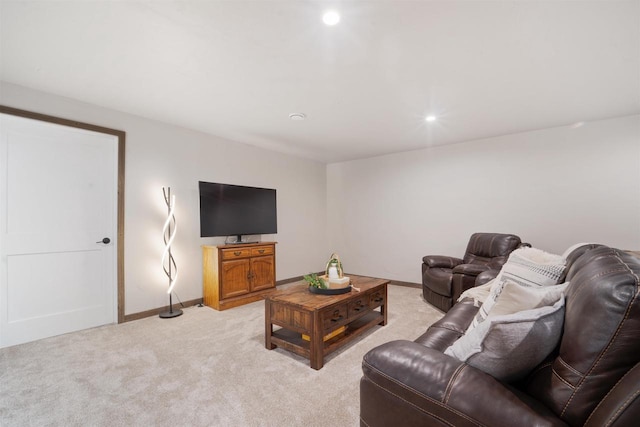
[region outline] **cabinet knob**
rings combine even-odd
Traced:
[[[236,256],[240,256],[242,252],[240,251],[234,251],[234,255]]]

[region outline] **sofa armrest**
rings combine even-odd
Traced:
[[[425,347],[443,352],[458,339],[464,334],[478,311],[478,307],[475,306],[472,298],[466,298],[452,306],[445,316],[434,323],[420,336],[413,341]]]
[[[453,267],[453,274],[463,274],[469,276],[476,276],[484,271],[488,270],[489,268],[488,266],[481,264],[461,264]]]
[[[463,263],[462,259],[454,257],[434,255],[423,256],[423,263],[427,265],[430,268],[453,268],[458,265]]]
[[[562,421],[541,405],[534,402],[525,402],[509,388],[489,375],[440,352],[409,341],[393,341],[372,349],[363,358],[363,376],[360,383],[361,413],[361,424],[372,427],[398,425],[408,426],[435,425],[475,426],[482,425],[499,427],[519,425],[534,426],[567,426]]]
[[[637,363],[634,367],[627,372],[603,399],[586,421],[585,427],[595,427],[600,426],[621,427],[625,426],[636,425],[640,416],[640,363]]]

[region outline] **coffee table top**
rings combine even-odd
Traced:
[[[306,309],[320,309],[328,306],[355,298],[359,295],[369,290],[387,285],[389,280],[346,274],[346,276],[350,277],[352,286],[361,290],[359,292],[353,289],[349,292],[343,294],[333,295],[323,295],[311,293],[308,289],[308,284],[304,280],[297,282],[286,289],[277,290],[266,295],[265,299],[275,302],[286,302],[287,304],[300,306]]]

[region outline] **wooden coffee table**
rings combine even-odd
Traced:
[[[353,289],[348,293],[337,295],[321,295],[310,293],[306,282],[302,281],[287,289],[275,291],[265,297],[265,345],[268,350],[279,347],[309,359],[311,368],[318,370],[323,367],[325,356],[352,341],[376,325],[387,325],[387,280],[350,275],[352,286],[361,290],[359,292]],[[325,337],[343,326],[347,329],[338,335],[327,340],[323,341]],[[303,333],[309,337],[309,341],[302,339]],[[281,327],[274,331],[274,325]]]

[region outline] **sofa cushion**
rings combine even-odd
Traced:
[[[487,315],[487,319],[498,316],[512,314],[523,311],[552,305],[559,300],[569,283],[550,286],[538,287],[537,288],[521,286],[507,279],[502,287],[502,291],[496,301],[490,309]]]
[[[481,322],[486,319],[489,312],[498,299],[507,280],[525,287],[538,287],[556,285],[564,272],[565,264],[565,259],[558,255],[548,253],[539,249],[527,247],[513,251],[507,261],[494,281],[489,295],[480,308],[476,316],[470,325],[470,329],[474,328]]]
[[[564,313],[564,298],[563,296],[553,305],[487,319],[446,349],[445,353],[481,370],[502,381],[510,382],[524,377],[550,354],[556,346],[561,336]]]
[[[471,276],[476,276],[482,272],[487,270],[490,268],[486,265],[480,264],[460,264],[453,268],[452,272],[455,274],[463,274]]]

